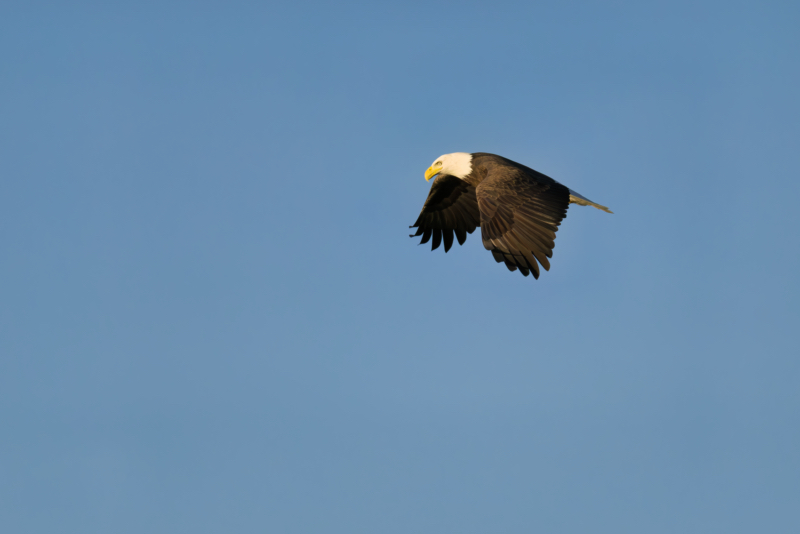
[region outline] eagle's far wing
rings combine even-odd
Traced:
[[[494,168],[478,187],[476,192],[481,218],[480,224],[483,244],[486,249],[491,251],[497,263],[504,262],[509,270],[513,271],[518,268],[525,277],[532,271],[534,278],[539,278],[539,263],[548,271],[556,234],[561,221],[565,218],[570,199],[569,189],[543,174],[524,167],[502,167]]]
[[[438,249],[443,239],[446,253],[452,246],[454,232],[459,244],[464,244],[468,233],[472,233],[480,223],[480,216],[474,187],[465,181],[450,175],[440,175],[435,178],[425,203],[417,220],[411,228],[418,228],[417,232],[410,237],[422,236],[420,244],[424,244],[433,237],[432,250]]]

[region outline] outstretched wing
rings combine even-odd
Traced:
[[[475,187],[460,179],[450,175],[439,175],[435,179],[425,203],[417,220],[411,228],[418,228],[417,232],[410,237],[422,236],[420,244],[424,244],[433,237],[432,250],[438,249],[443,239],[446,252],[452,247],[454,233],[460,245],[465,242],[468,233],[472,233],[480,223],[480,217],[476,195]]]
[[[502,167],[494,168],[478,187],[476,193],[480,211],[482,240],[485,248],[491,251],[497,263],[504,262],[509,270],[513,271],[519,268],[521,273],[526,276],[532,271],[534,278],[539,278],[539,264],[549,271],[556,232],[561,221],[565,218],[570,199],[569,189],[543,174],[524,167]]]

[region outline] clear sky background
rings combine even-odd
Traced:
[[[0,18],[0,530],[11,533],[644,533],[800,532],[800,215],[800,5],[796,2],[671,2],[430,3],[62,3],[2,2]],[[438,155],[456,151],[497,153],[534,167],[616,212],[572,207],[558,234],[551,270],[536,281],[497,265],[475,234],[446,254],[407,238],[429,189],[422,174]]]

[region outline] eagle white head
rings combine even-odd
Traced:
[[[468,153],[457,152],[440,156],[425,172],[425,179],[429,180],[436,175],[441,173],[454,176],[458,178],[462,179],[471,173],[472,169],[472,155]]]

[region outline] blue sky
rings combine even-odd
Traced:
[[[797,174],[800,163],[800,7],[793,2],[423,3],[142,3],[138,5],[5,3],[0,8],[0,523],[7,532],[492,533],[496,532],[621,533],[795,532],[800,528],[800,399]],[[497,153],[533,167],[616,212],[572,207],[558,234],[551,270],[535,282],[496,264],[475,234],[445,255],[406,237],[429,190],[422,173],[438,155],[456,151]]]

